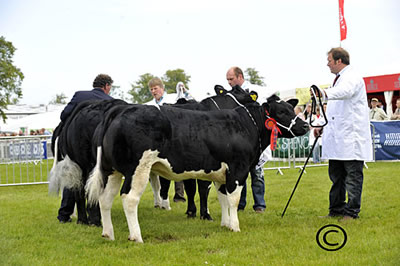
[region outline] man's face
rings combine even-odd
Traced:
[[[164,93],[164,88],[163,88],[158,85],[151,87],[150,90],[151,93],[154,98],[155,98],[158,102],[163,95]]]
[[[333,58],[331,53],[329,54],[328,55],[327,61],[328,60],[327,66],[330,68],[331,73],[336,74],[340,72],[340,67],[339,62],[341,62],[341,60],[340,59],[335,61]]]
[[[236,77],[235,74],[233,70],[229,70],[226,75],[227,80],[230,86],[233,87],[236,85],[242,86],[241,85],[243,84],[244,80],[242,76],[240,74],[239,77]]]
[[[400,100],[397,100],[396,103],[396,107],[399,108],[400,108]]]
[[[378,104],[378,102],[376,101],[371,101],[371,106],[372,108],[376,108]]]

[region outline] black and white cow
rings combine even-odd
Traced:
[[[271,130],[266,129],[266,123],[271,128],[279,129],[282,137],[291,137],[305,134],[308,130],[308,123],[296,118],[293,108],[297,103],[295,99],[289,103],[282,101],[274,94],[263,105],[253,104],[231,110],[209,111],[194,111],[165,106],[160,107],[161,111],[153,106],[131,106],[118,113],[109,113],[96,130],[94,140],[97,147],[97,162],[86,185],[89,201],[93,203],[100,202],[103,225],[103,236],[114,240],[114,234],[111,218],[111,208],[114,197],[119,192],[122,176],[126,176],[120,193],[129,229],[129,240],[143,242],[137,215],[139,201],[148,182],[150,172],[178,181],[189,178],[193,178],[214,181],[222,211],[221,226],[225,226],[234,231],[240,231],[237,208],[242,188],[251,167],[255,167],[261,153],[270,144]]]
[[[237,85],[233,87],[230,91],[225,90],[221,85],[217,85],[213,88],[217,95],[206,98],[200,102],[192,101],[187,101],[181,98],[176,104],[170,105],[179,108],[194,110],[207,111],[225,109],[232,109],[244,104],[253,103],[257,100],[257,93],[253,91],[247,92]],[[203,180],[197,179],[198,188],[200,203],[200,219],[209,220],[213,220],[208,209],[208,196],[211,185],[211,182]],[[186,213],[188,217],[195,218],[197,209],[194,201],[196,189],[196,180],[192,179],[184,179],[185,190],[188,199],[187,204],[187,209]],[[163,200],[162,204],[163,208],[170,209],[168,198],[168,190],[162,189],[164,184],[165,183],[161,182],[161,196]]]
[[[123,100],[114,99],[112,100],[91,100],[80,103],[74,108],[74,110],[65,122],[61,122],[55,131],[52,143],[52,149],[55,156],[55,160],[49,178],[49,192],[52,193],[58,192],[60,188],[65,186],[74,190],[74,195],[76,203],[78,218],[77,222],[83,224],[92,224],[100,226],[100,214],[98,208],[96,213],[96,208],[86,209],[86,202],[84,190],[84,185],[88,177],[96,162],[95,157],[92,157],[92,138],[97,125],[101,122],[107,111],[118,106],[128,105]],[[89,221],[87,216],[86,211],[90,212]]]

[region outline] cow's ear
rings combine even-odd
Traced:
[[[267,98],[267,102],[269,103],[274,101],[278,101],[281,99],[275,94],[271,95],[271,96]]]
[[[266,112],[268,115],[270,112],[270,104],[267,102],[266,102],[262,104],[263,108]]]
[[[254,91],[251,91],[250,94],[250,96],[254,102],[256,102],[258,98],[258,93]]]
[[[297,99],[288,99],[290,100],[286,101],[294,107],[298,104],[299,100]]]
[[[226,91],[223,86],[219,85],[215,85],[214,89],[216,93],[216,95],[224,95],[227,93],[227,89]]]

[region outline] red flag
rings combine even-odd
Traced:
[[[345,38],[346,39],[347,32],[347,28],[346,23],[344,16],[344,0],[339,0],[339,13],[340,31],[340,39],[342,42]]]

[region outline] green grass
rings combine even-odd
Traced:
[[[328,211],[328,193],[330,185],[326,167],[308,168],[305,173],[284,218],[280,217],[299,174],[298,169],[284,170],[284,176],[276,175],[274,171],[266,171],[266,193],[267,211],[263,214],[256,214],[251,209],[252,202],[251,190],[247,190],[249,203],[244,212],[239,213],[241,232],[236,234],[220,226],[220,209],[214,186],[209,198],[209,208],[215,222],[202,221],[198,218],[188,220],[184,214],[187,204],[171,203],[172,211],[165,211],[153,208],[153,200],[150,186],[146,189],[139,206],[139,218],[144,244],[139,244],[128,241],[128,228],[119,196],[115,199],[112,213],[116,241],[109,241],[101,238],[101,228],[83,226],[75,224],[76,218],[69,224],[59,224],[56,218],[61,199],[47,196],[47,185],[0,187],[0,265],[196,265],[400,265],[400,211],[399,174],[400,162],[380,163],[368,163],[369,168],[364,171],[365,177],[361,212],[359,220],[341,223],[336,219],[319,219],[318,215],[326,215]],[[317,231],[323,226],[331,223],[340,225],[346,230],[348,238],[347,244],[339,251],[329,252],[322,249],[317,245],[315,238]]]

